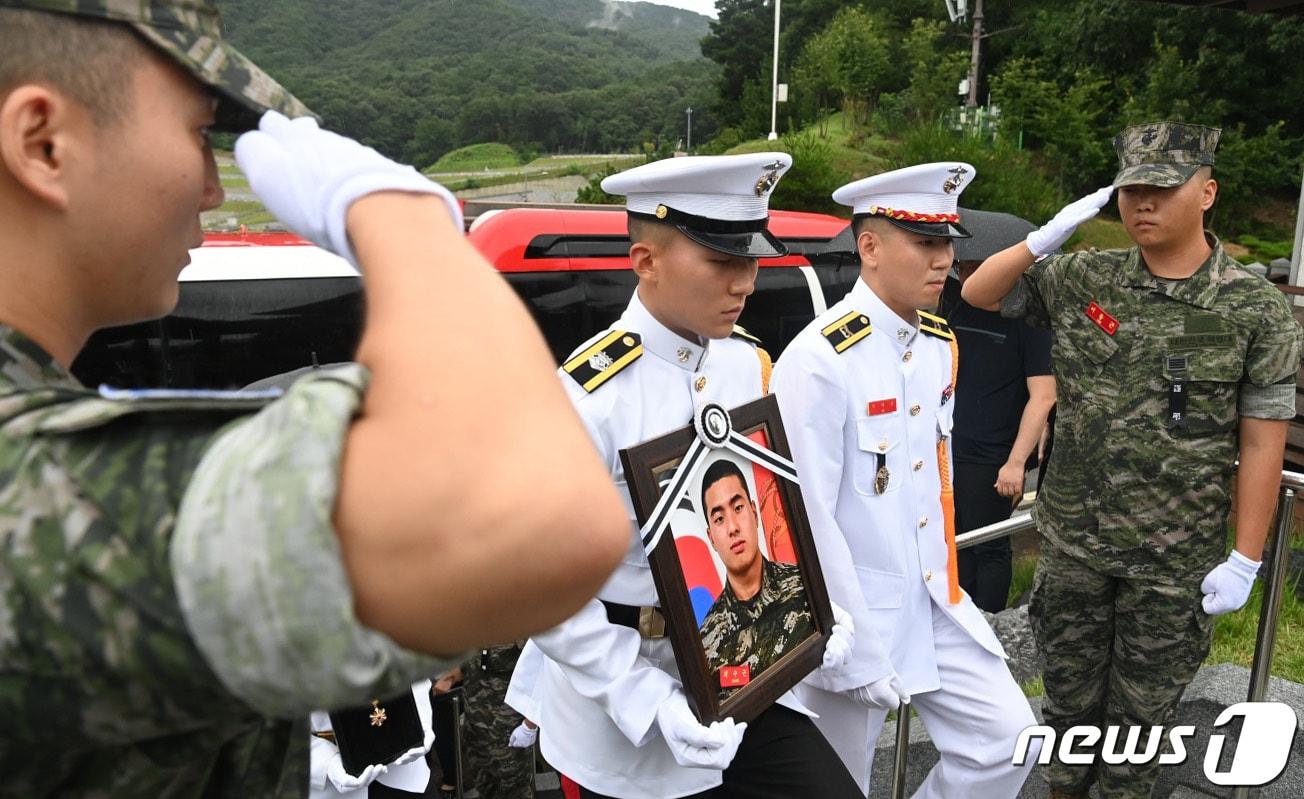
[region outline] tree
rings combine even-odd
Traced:
[[[797,61],[796,75],[798,87],[838,102],[848,120],[860,124],[865,122],[880,93],[893,88],[898,79],[892,67],[893,54],[888,28],[879,18],[859,8],[849,7],[839,11],[825,27],[807,41]]]
[[[968,53],[944,39],[946,24],[943,20],[915,19],[911,23],[909,32],[905,39],[901,61],[909,77],[909,84],[904,93],[905,106],[914,120],[935,120],[942,110],[957,104],[957,88],[961,79],[967,74],[969,58]]]

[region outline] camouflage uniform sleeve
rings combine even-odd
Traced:
[[[457,660],[441,661],[405,651],[384,635],[361,625],[354,615],[352,597],[332,523],[342,447],[366,387],[367,373],[359,366],[327,370],[299,381],[280,399],[256,414],[234,422],[219,434],[199,464],[181,502],[170,554],[178,596],[190,632],[212,668],[231,692],[267,715],[298,716],[317,708],[336,708],[407,690],[413,682],[452,667]]]
[[[1023,318],[1033,327],[1049,329],[1052,325],[1052,311],[1062,275],[1071,261],[1069,255],[1049,256],[1034,263],[1019,279],[1013,288],[1001,301],[1000,314],[1007,318]]]
[[[1275,289],[1269,289],[1271,294],[1263,309],[1256,310],[1255,314],[1261,321],[1251,337],[1245,361],[1245,368],[1238,401],[1238,414],[1243,417],[1280,420],[1291,420],[1295,414],[1296,375],[1300,365],[1302,330],[1294,318],[1287,298]]]

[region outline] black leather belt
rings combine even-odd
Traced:
[[[638,631],[641,637],[651,640],[666,637],[666,625],[664,617],[658,608],[646,606],[633,606],[610,602],[602,600],[609,622],[616,625],[625,626]]]

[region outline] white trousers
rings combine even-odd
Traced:
[[[1022,730],[1037,723],[1027,700],[1002,659],[986,650],[936,606],[932,605],[932,624],[941,689],[912,696],[911,702],[941,757],[914,795],[915,799],[955,799],[959,797],[981,797],[985,799],[1012,799],[1017,796],[1040,752],[1031,748],[1023,766],[1016,767],[1011,764],[1017,738]],[[887,710],[871,710],[868,740],[871,750],[883,726]],[[879,776],[880,780],[891,780],[891,772]]]
[[[913,797],[917,799],[953,799],[976,795],[984,799],[1014,799],[1042,750],[1035,738],[1023,766],[1010,765],[1019,733],[1037,722],[1026,698],[1002,659],[986,650],[937,606],[932,604],[932,630],[941,688],[912,696],[910,702],[941,756]],[[808,703],[820,717],[815,720],[863,788],[867,790],[874,753],[888,710],[868,710],[841,696],[817,690]],[[879,774],[879,782],[892,781],[892,772]]]

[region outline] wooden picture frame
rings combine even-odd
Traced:
[[[726,412],[716,404],[698,410],[694,424],[621,451],[626,479],[643,536],[664,618],[688,701],[704,725],[727,717],[749,722],[821,664],[825,644],[833,624],[831,606],[784,430],[775,397],[769,395]],[[749,591],[760,573],[760,588],[740,601],[735,584]],[[762,561],[758,571],[746,540],[754,539]],[[742,629],[733,622],[745,615],[750,621]],[[714,655],[715,664],[708,663],[708,645]],[[708,474],[714,479],[710,486],[701,485]],[[760,671],[750,672],[753,661]]]

